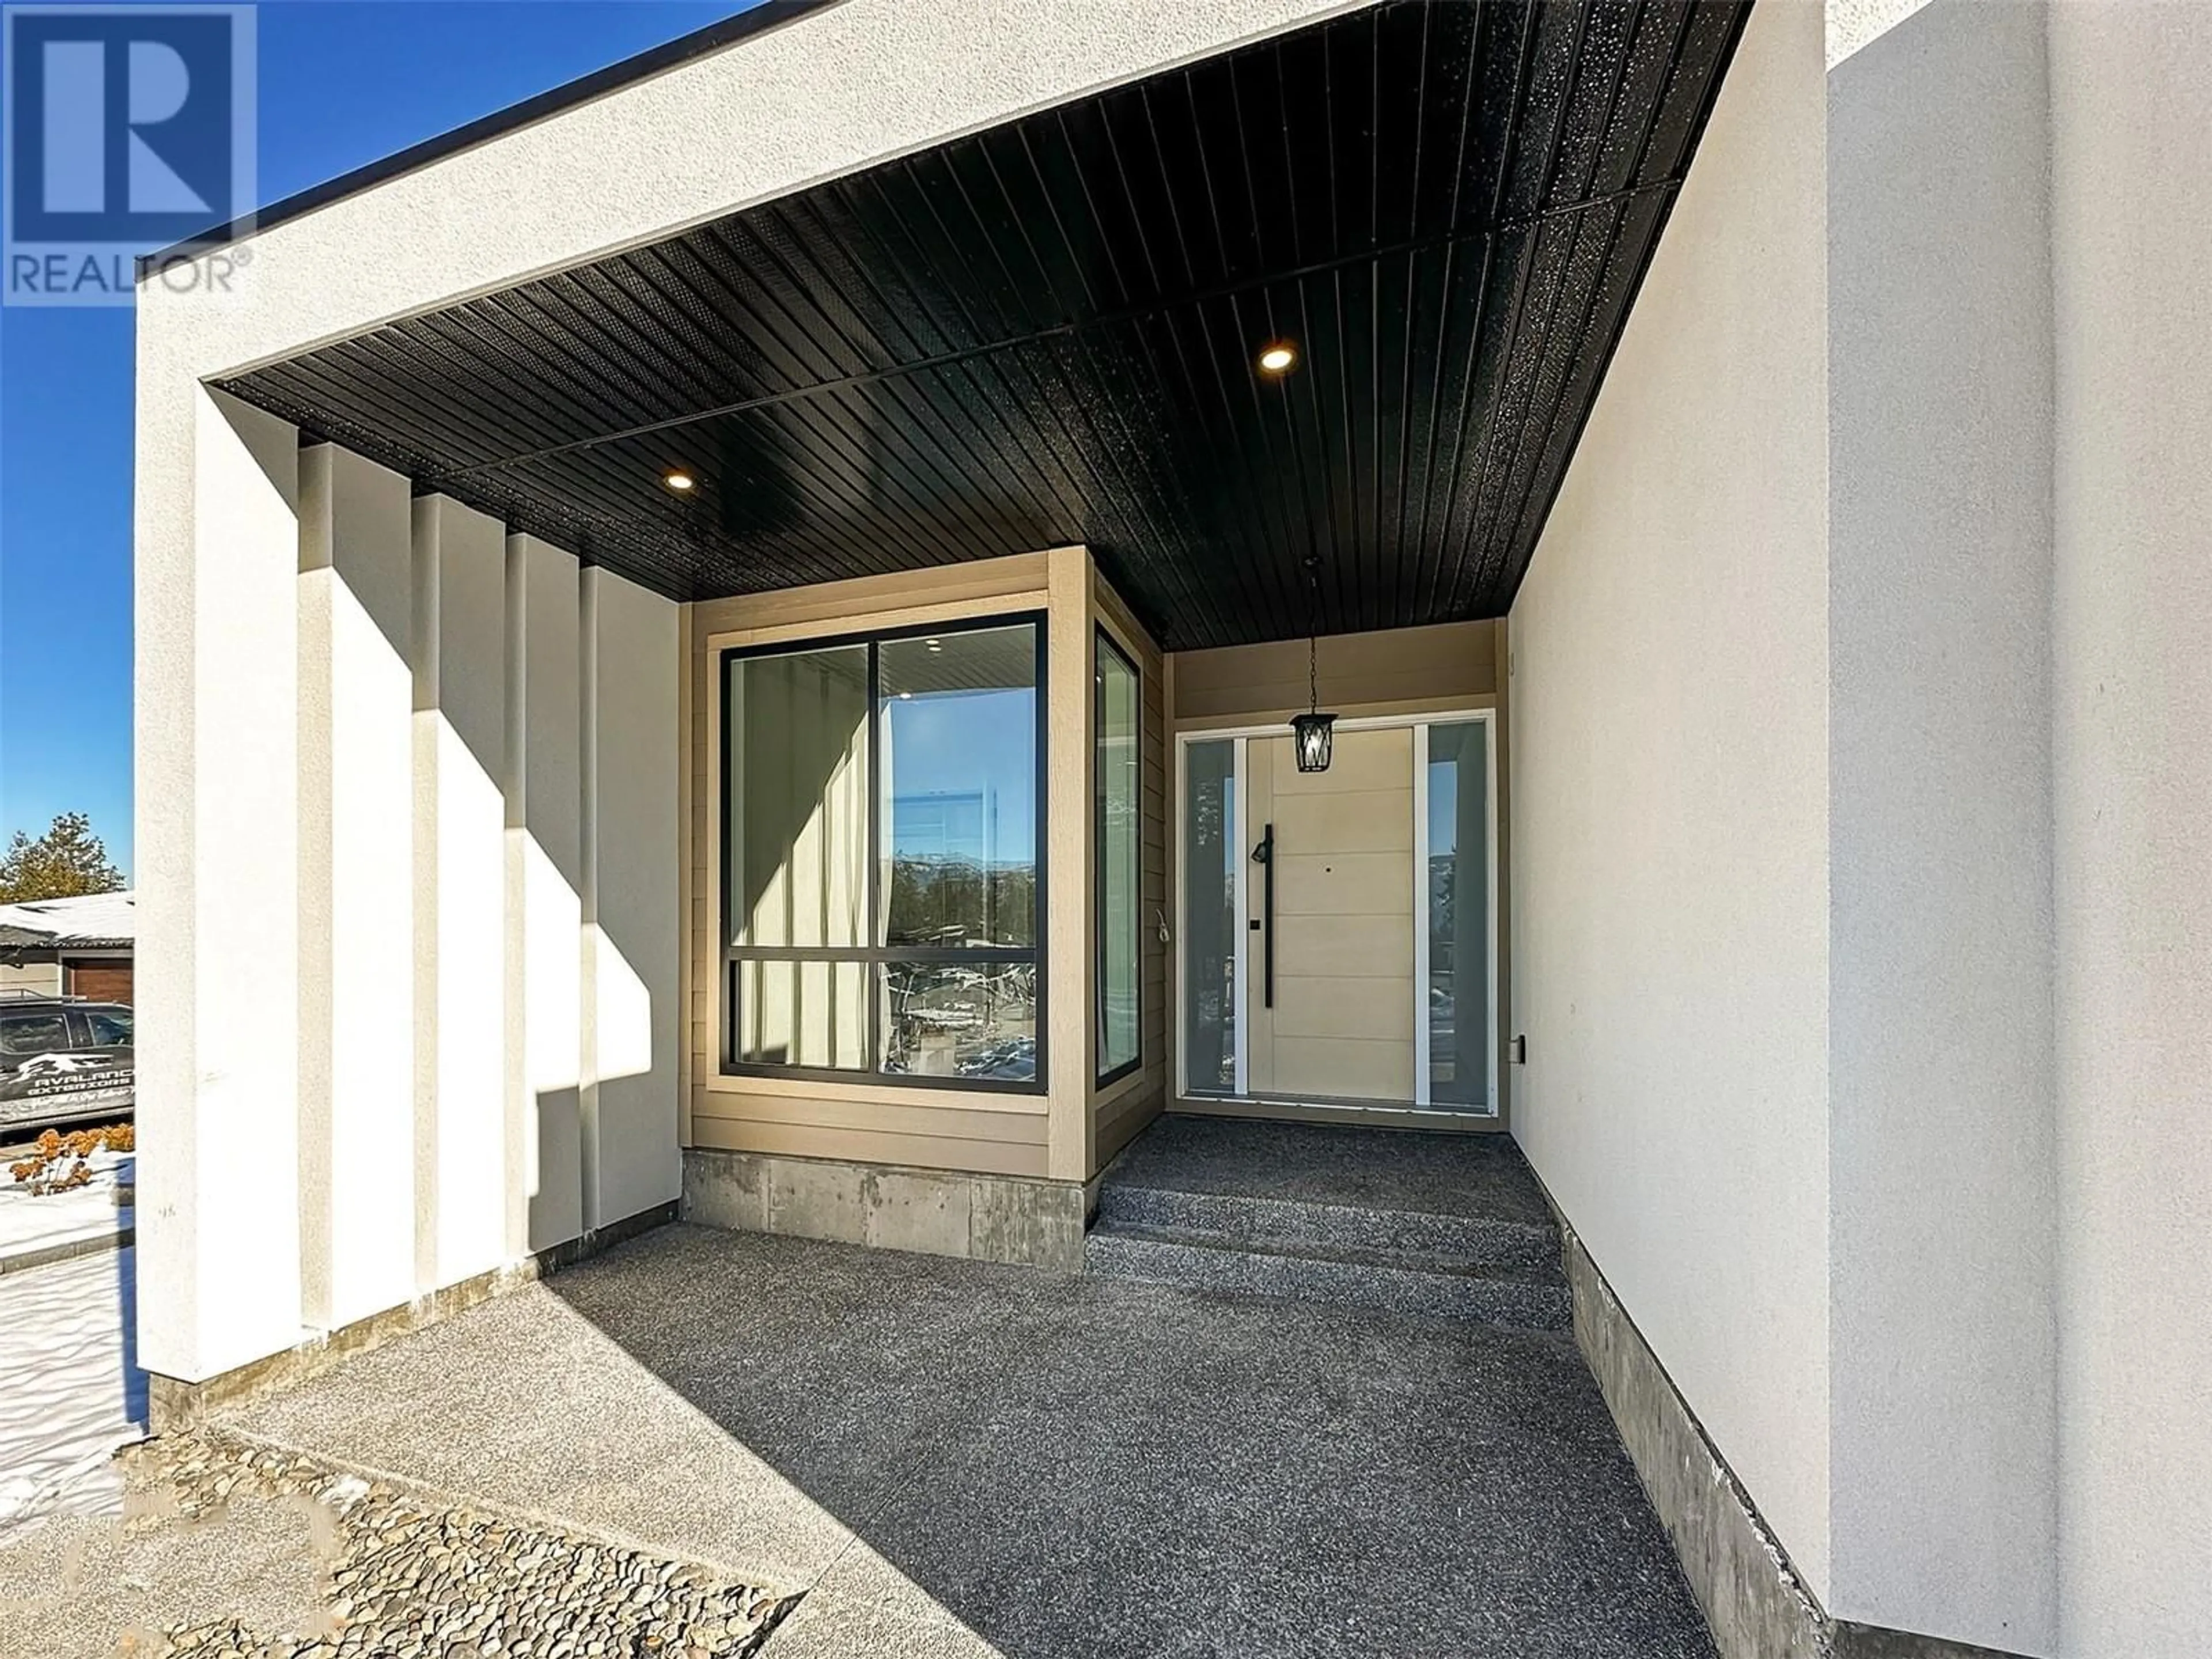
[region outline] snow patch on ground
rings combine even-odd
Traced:
[[[93,1178],[86,1187],[36,1197],[26,1188],[8,1179],[4,1159],[0,1159],[0,1259],[55,1244],[96,1237],[130,1223],[130,1211],[117,1212],[115,1191],[118,1182],[128,1185],[134,1180],[135,1155],[102,1150],[87,1160]]]
[[[89,1254],[0,1274],[0,1540],[28,1521],[50,1514],[112,1514],[119,1509],[121,1484],[110,1460],[116,1447],[143,1437],[147,1383],[136,1362],[136,1254],[127,1247]],[[38,1198],[0,1177],[0,1257],[96,1238],[131,1224],[131,1211],[116,1208],[116,1182],[131,1180],[131,1157],[105,1152],[92,1160],[95,1178],[90,1186]]]

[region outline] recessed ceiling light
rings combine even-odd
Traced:
[[[933,653],[939,653],[943,649],[941,640],[933,638],[924,639],[923,643],[927,650]]]
[[[898,698],[902,700],[911,700],[913,696],[912,691],[902,690],[897,693]]]
[[[665,476],[664,482],[667,488],[678,492],[688,492],[695,487],[696,481],[692,475],[682,470],[673,470]]]
[[[1258,355],[1257,365],[1261,372],[1267,375],[1279,377],[1290,372],[1297,365],[1297,355],[1295,346],[1287,340],[1279,340],[1265,346]]]

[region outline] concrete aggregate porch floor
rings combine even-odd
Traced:
[[[1162,1187],[1181,1192],[1498,1220],[1547,1227],[1552,1220],[1540,1188],[1518,1147],[1504,1133],[1437,1133],[1404,1129],[1369,1129],[1279,1121],[1170,1114],[1158,1119],[1115,1161],[1109,1182],[1131,1188]]]
[[[1588,1373],[1569,1340],[1348,1309],[1262,1301],[781,1238],[669,1227],[558,1277],[355,1360],[314,1383],[227,1414],[226,1427],[503,1510],[711,1565],[805,1597],[764,1650],[770,1656],[997,1655],[1013,1659],[1364,1655],[1668,1659],[1714,1650]]]

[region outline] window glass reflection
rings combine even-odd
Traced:
[[[882,967],[884,1049],[881,1066],[885,1073],[1018,1082],[1033,1081],[1036,1076],[1036,969],[1033,962],[1006,963],[892,963]]]
[[[1431,1102],[1434,1104],[1487,1109],[1490,1105],[1489,873],[1486,728],[1479,722],[1431,726],[1427,764],[1428,842],[1428,1023]]]
[[[726,809],[734,944],[743,946],[853,946],[865,944],[867,746],[867,647],[859,645],[738,659],[732,664],[726,717],[731,740]]]
[[[1194,1093],[1227,1093],[1235,1091],[1237,988],[1236,979],[1236,886],[1238,842],[1236,817],[1235,744],[1231,740],[1207,740],[1187,744],[1182,859],[1185,869],[1184,968],[1185,1070],[1188,1086]]]
[[[1103,633],[1097,641],[1097,752],[1092,766],[1097,793],[1093,828],[1098,842],[1098,960],[1094,969],[1098,998],[1098,1076],[1105,1077],[1137,1060],[1139,1001],[1138,884],[1141,878],[1137,761],[1137,670]]]
[[[1036,630],[1024,625],[884,641],[879,653],[879,798],[884,945],[956,949],[980,946],[1030,947],[1036,943]]]
[[[744,1063],[831,1069],[864,1069],[866,1065],[866,963],[857,962],[749,960],[737,963],[738,1038],[733,1056]]]

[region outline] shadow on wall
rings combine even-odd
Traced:
[[[296,1087],[303,1310],[315,1324],[343,1325],[670,1199],[678,1190],[676,1047],[680,1035],[675,822],[679,629],[673,605],[440,496],[415,497],[409,480],[329,443],[278,453],[272,422],[218,398],[214,404],[278,497],[254,520],[275,562],[288,524],[298,544],[290,681],[300,717],[278,793],[296,793],[298,901]],[[235,940],[204,945],[203,986],[229,968]],[[293,847],[281,827],[260,834],[265,857],[289,863]],[[204,704],[234,690],[219,672],[191,691]],[[278,475],[296,459],[296,490]]]

